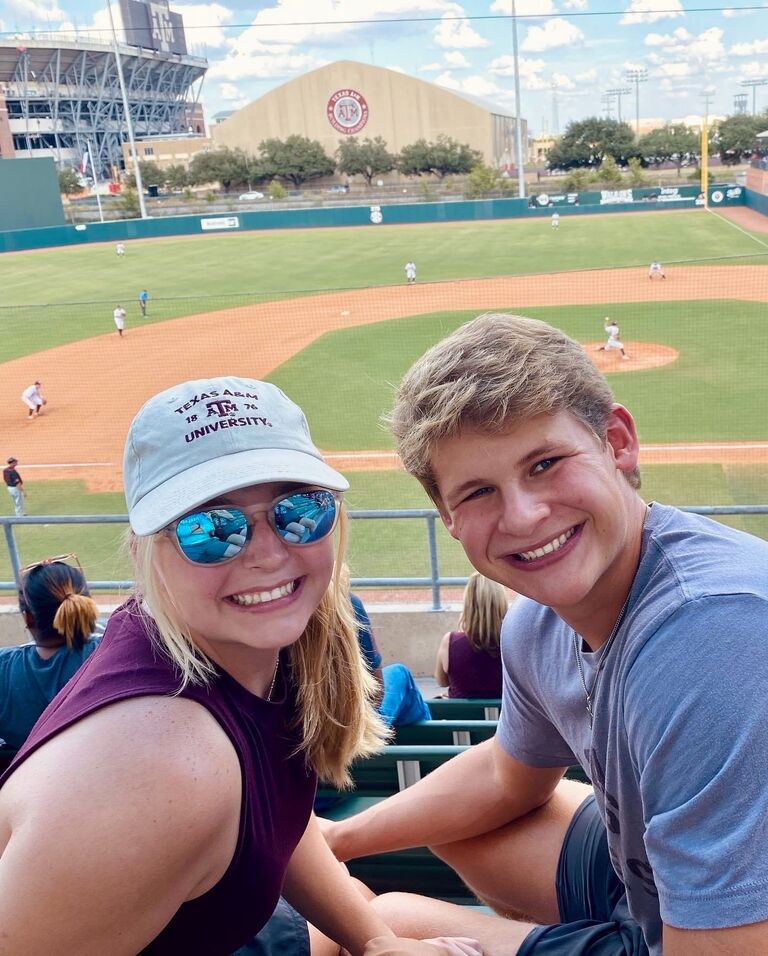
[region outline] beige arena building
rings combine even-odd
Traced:
[[[268,138],[284,139],[290,135],[298,134],[320,142],[328,155],[332,157],[344,136],[382,137],[393,154],[419,139],[431,141],[444,134],[479,151],[488,165],[507,170],[515,164],[515,118],[510,112],[495,105],[392,70],[351,61],[338,61],[286,82],[233,114],[211,130],[215,145],[242,149],[257,155],[259,143]],[[527,143],[527,124],[521,120],[523,144]]]

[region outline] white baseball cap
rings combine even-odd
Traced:
[[[123,478],[131,528],[137,536],[155,533],[189,511],[221,495],[251,485],[275,481],[298,482],[339,491],[348,490],[348,480],[326,464],[311,439],[307,422],[302,410],[277,387],[267,382],[232,377],[222,377],[185,382],[159,393],[144,404],[130,426],[124,453]]]

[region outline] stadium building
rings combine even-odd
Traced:
[[[0,39],[0,159],[51,156],[58,166],[79,166],[88,146],[100,178],[113,179],[123,165],[122,143],[127,139],[127,128],[114,47],[111,42],[17,39]],[[206,59],[188,55],[182,17],[168,10],[168,1],[121,0],[122,37],[118,44],[130,113],[136,137],[201,132],[202,115],[197,95],[208,65]]]
[[[490,102],[450,90],[392,70],[351,61],[338,61],[286,82],[234,113],[212,128],[212,137],[217,146],[238,147],[257,155],[259,142],[269,138],[285,139],[289,135],[298,134],[320,142],[329,156],[333,156],[341,139],[351,135],[373,138],[381,136],[393,154],[420,139],[435,141],[439,135],[446,135],[479,151],[487,164],[505,170],[515,165],[515,118],[510,111]],[[522,119],[522,141],[527,144],[527,123]]]

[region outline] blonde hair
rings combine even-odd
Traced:
[[[301,731],[301,747],[308,763],[322,779],[342,788],[351,785],[349,766],[354,759],[371,755],[378,750],[389,733],[373,708],[377,687],[365,664],[359,649],[356,626],[346,587],[340,582],[349,521],[341,507],[336,558],[333,579],[299,639],[287,649],[286,655],[291,679],[298,695],[296,725]],[[148,632],[171,659],[179,671],[181,691],[188,684],[209,684],[215,673],[214,664],[194,643],[160,575],[154,572],[154,553],[157,535],[138,537],[129,532],[128,541],[136,572],[136,597],[143,614],[149,618]]]
[[[501,625],[508,608],[508,601],[505,589],[500,584],[485,577],[478,572],[472,572],[465,589],[462,611],[459,622],[459,629],[466,634],[473,649],[498,656]]]
[[[428,350],[406,373],[397,390],[394,408],[385,419],[392,431],[405,469],[419,480],[434,501],[440,500],[430,458],[437,441],[458,435],[465,426],[492,434],[543,413],[570,412],[604,444],[614,397],[606,381],[577,342],[546,323],[515,315],[486,313],[474,319]],[[638,468],[625,475],[632,488],[641,486]]]

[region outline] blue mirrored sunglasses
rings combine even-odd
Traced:
[[[222,564],[239,556],[245,549],[252,534],[253,522],[242,510],[231,506],[220,506],[196,511],[181,518],[167,529],[175,541],[182,555],[194,564]],[[328,489],[296,492],[281,496],[272,503],[267,513],[269,525],[280,540],[289,545],[298,546],[313,544],[329,536],[334,529],[340,509],[340,498]]]

